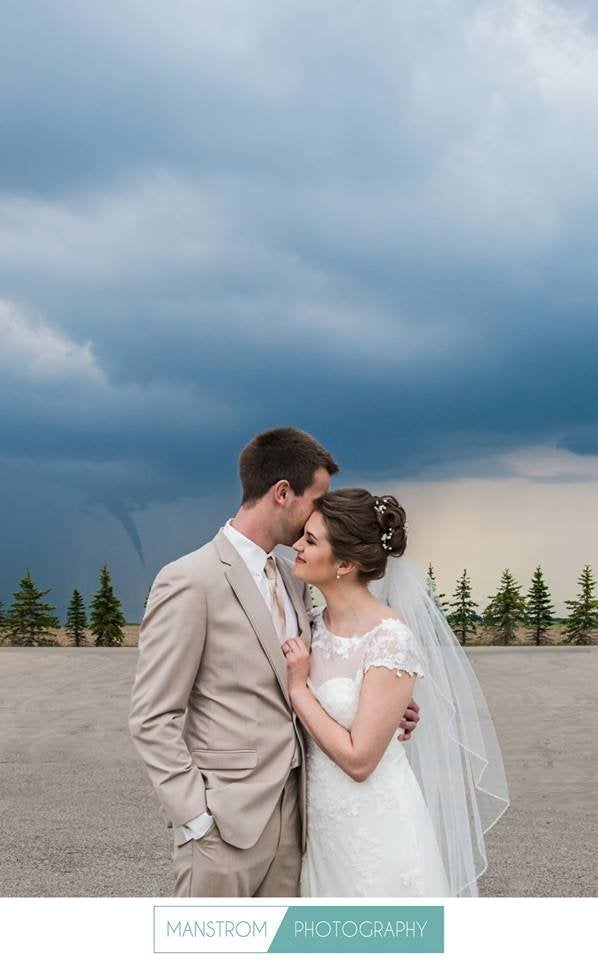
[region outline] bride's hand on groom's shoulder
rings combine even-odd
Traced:
[[[411,699],[406,709],[402,720],[399,726],[404,730],[396,739],[403,742],[409,740],[418,723],[420,718],[419,713],[420,708],[416,702],[412,699]]]
[[[294,637],[286,640],[282,645],[282,650],[285,656],[287,667],[287,676],[289,693],[306,686],[309,672],[309,653],[303,641],[300,637]]]

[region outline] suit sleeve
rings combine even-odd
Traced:
[[[136,748],[144,762],[159,802],[176,828],[206,810],[205,786],[200,770],[194,766],[183,736],[184,716],[203,653],[206,631],[206,600],[201,584],[191,581],[187,573],[179,570],[176,564],[169,564],[160,571],[151,589],[140,630],[138,663],[132,691],[129,721],[129,729]]]

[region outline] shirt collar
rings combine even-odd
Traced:
[[[242,558],[249,570],[255,577],[263,574],[267,558],[273,555],[272,552],[268,553],[262,548],[239,531],[234,528],[231,523],[231,517],[226,523],[223,529],[224,533]]]

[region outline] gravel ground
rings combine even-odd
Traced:
[[[128,737],[127,720],[129,695],[136,662],[136,649],[57,648],[25,649],[0,646],[0,896],[122,896],[163,897],[171,895],[171,832],[165,828],[143,767]],[[468,651],[488,700],[504,752],[512,806],[487,836],[489,867],[479,886],[483,896],[598,896],[598,710],[598,648],[522,648],[477,648]]]

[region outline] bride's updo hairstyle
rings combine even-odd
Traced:
[[[345,488],[330,492],[315,500],[313,506],[322,516],[325,522],[333,555],[338,561],[353,562],[357,565],[359,579],[364,583],[382,578],[385,573],[388,556],[401,557],[405,551],[407,542],[406,512],[394,496],[375,496],[361,488]]]

